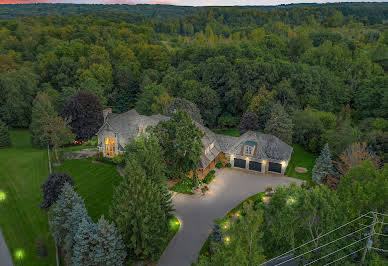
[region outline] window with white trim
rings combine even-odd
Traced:
[[[253,147],[249,145],[245,145],[244,152],[245,155],[249,155],[252,156],[254,151],[254,147]]]

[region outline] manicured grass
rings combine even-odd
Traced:
[[[30,136],[27,130],[19,130],[15,131],[11,131],[12,148],[6,149],[0,149],[0,190],[6,193],[6,199],[0,202],[0,225],[9,248],[14,260],[15,266],[19,265],[19,261],[15,260],[15,254],[18,249],[22,249],[24,253],[23,261],[24,265],[55,265],[55,252],[54,243],[50,233],[46,211],[40,209],[40,204],[42,200],[40,187],[46,179],[49,173],[47,151],[46,149],[39,150],[32,147],[30,143]],[[34,246],[38,237],[44,241],[48,249],[48,257],[44,259],[37,258]]]
[[[287,176],[296,178],[304,180],[311,182],[312,180],[312,170],[314,166],[316,158],[316,156],[315,155],[310,153],[303,149],[300,145],[296,144],[292,145],[293,149],[294,149],[291,158],[291,159],[286,170],[286,174]],[[306,173],[299,173],[295,171],[295,167],[303,167],[307,169],[309,171]]]
[[[121,178],[114,165],[97,163],[92,163],[92,158],[67,160],[60,165],[61,166],[55,167],[55,171],[68,173],[73,179],[75,183],[75,187],[80,196],[84,199],[87,210],[89,215],[96,223],[102,214],[108,219],[110,205],[113,195],[114,189],[120,182]]]
[[[96,146],[78,145],[76,146],[72,146],[66,147],[62,149],[64,152],[73,151],[78,151],[86,149],[90,149],[97,148]]]
[[[240,134],[238,130],[238,129],[234,128],[236,129],[214,129],[213,132],[217,134],[227,135],[237,137],[241,136],[240,135]]]

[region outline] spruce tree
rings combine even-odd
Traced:
[[[9,131],[7,125],[0,120],[0,148],[6,148],[11,146],[11,143]]]
[[[114,223],[110,223],[102,216],[97,224],[97,229],[92,250],[93,265],[97,265],[116,266],[124,265],[124,260],[126,256],[125,247],[122,238],[117,229]]]
[[[31,117],[30,131],[31,133],[31,143],[39,147],[44,148],[49,144],[49,140],[42,140],[41,136],[43,131],[42,127],[44,123],[42,118],[51,117],[56,117],[56,113],[52,104],[47,94],[43,93],[37,95],[33,102]]]
[[[66,256],[65,258],[67,262],[70,262],[72,258],[73,254],[73,250],[75,243],[75,239],[77,235],[79,227],[83,220],[85,220],[90,223],[93,223],[90,217],[89,217],[83,201],[81,198],[81,201],[77,202],[73,207],[70,214],[69,218],[65,224],[64,226],[67,230],[67,233],[64,242],[64,249],[66,252]]]
[[[96,237],[97,229],[95,224],[87,219],[83,218],[81,223],[79,224],[77,232],[74,238],[74,247],[71,262],[72,260],[72,265],[76,266],[93,265],[100,265],[93,263],[94,259],[93,248],[96,242]]]
[[[328,175],[333,173],[333,165],[331,157],[331,153],[328,144],[325,144],[322,150],[320,155],[317,159],[312,171],[312,179],[319,184],[324,183],[326,182],[326,178]]]
[[[270,117],[266,124],[265,129],[265,133],[273,135],[277,137],[283,141],[289,144],[293,143],[292,142],[292,130],[293,126],[291,118],[288,115],[285,111],[282,105],[278,103],[276,103],[272,108]]]
[[[165,199],[160,190],[160,186],[148,177],[138,160],[129,160],[127,164],[124,177],[120,185],[116,188],[113,199],[110,215],[114,220],[123,238],[129,253],[134,255],[138,259],[147,259],[156,260],[161,253],[168,233],[169,226],[168,217],[171,215],[165,211]]]

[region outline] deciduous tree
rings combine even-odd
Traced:
[[[8,127],[5,123],[0,120],[0,148],[4,148],[12,146],[11,145],[11,141],[9,132]]]
[[[256,131],[259,130],[258,118],[256,114],[249,112],[247,112],[242,116],[241,121],[238,127],[240,134],[242,134],[250,130]]]
[[[41,187],[43,195],[42,194],[43,201],[40,206],[43,209],[48,210],[57,200],[59,196],[62,192],[63,187],[65,183],[70,184],[68,185],[74,186],[74,182],[71,176],[64,172],[62,173],[56,173],[50,174],[45,182]]]

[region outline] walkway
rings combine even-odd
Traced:
[[[230,169],[222,169],[217,172],[215,180],[209,185],[210,193],[202,197],[197,197],[179,194],[173,200],[174,206],[176,210],[175,215],[181,220],[181,227],[162,255],[158,263],[159,266],[187,266],[196,261],[199,252],[211,231],[214,219],[221,218],[241,202],[256,193],[264,191],[267,185],[271,185],[275,187],[281,185],[287,186],[292,182],[300,183],[303,181],[296,179],[273,174],[259,175],[240,170]]]
[[[0,229],[0,265],[3,266],[13,266],[12,258],[10,254],[9,250],[7,246],[2,233],[1,228]]]

